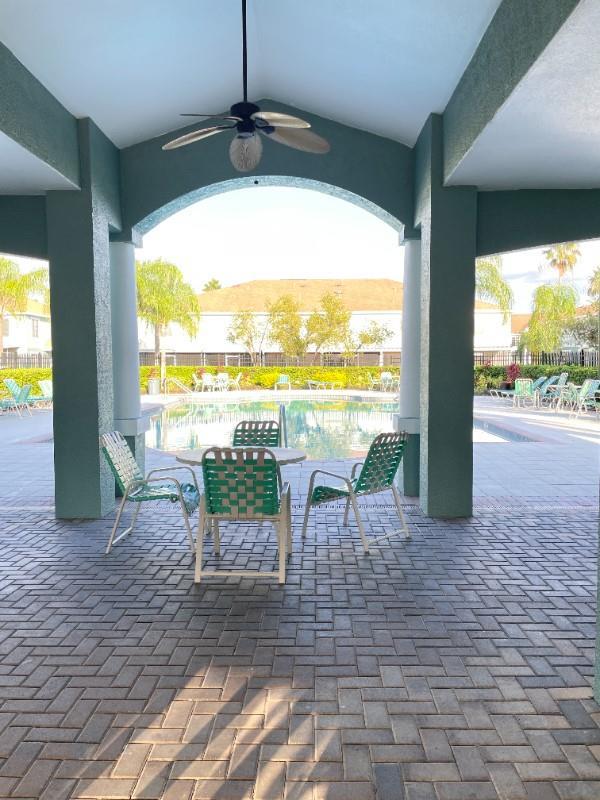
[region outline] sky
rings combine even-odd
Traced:
[[[287,187],[250,187],[213,196],[173,215],[144,236],[143,246],[135,252],[139,260],[165,259],[179,266],[188,282],[198,291],[214,276],[225,286],[253,279],[296,278],[387,278],[402,280],[403,252],[397,231],[367,211],[344,200],[312,190]],[[531,311],[533,292],[538,285],[553,279],[551,271],[538,269],[544,261],[542,247],[503,255],[503,271],[513,290],[515,298],[513,313]],[[600,239],[580,243],[581,256],[572,280],[578,292],[580,305],[589,302],[585,289],[591,273],[600,263]],[[14,258],[27,270],[44,263],[31,259]]]

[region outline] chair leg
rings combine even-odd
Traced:
[[[350,497],[359,531],[365,552],[365,553],[369,553],[369,546],[366,537],[361,517],[359,512],[357,500],[355,493],[351,493]]]
[[[311,499],[313,490],[315,477],[313,473],[310,478],[308,491],[307,495],[306,506],[303,520],[302,535],[303,540],[306,536],[306,534],[311,503],[310,504]]]
[[[127,495],[124,495],[119,506],[116,519],[109,538],[106,549],[105,554],[109,553],[115,539],[116,532],[118,528],[124,508],[127,497]],[[139,503],[134,514],[132,525],[117,539],[120,539],[133,529],[139,508]]]
[[[349,521],[348,516],[349,518],[350,500],[350,496],[348,496],[346,501],[343,521],[343,525],[347,527],[349,525]]]
[[[218,520],[214,519],[212,524],[213,524],[214,551],[217,556],[220,556],[220,532]]]
[[[180,500],[180,505],[186,529],[189,544],[192,555],[194,552],[194,541],[193,534],[191,528],[188,514],[184,504],[182,500]]]
[[[196,538],[196,551],[194,577],[194,583],[200,583],[201,578],[203,555],[203,537],[202,533],[205,529],[206,524],[205,501],[204,495],[202,495],[200,503],[199,512],[198,534]]]
[[[398,490],[396,486],[392,482],[392,491],[394,498],[395,503],[401,523],[403,529],[407,538],[411,538],[411,533],[408,527],[404,513],[402,508],[400,495]]]
[[[287,560],[286,549],[287,533],[284,519],[280,519],[275,525],[278,539],[278,553],[279,559],[278,580],[279,584],[285,584],[286,564]]]

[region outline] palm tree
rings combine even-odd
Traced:
[[[503,313],[504,320],[508,320],[513,302],[513,293],[509,285],[503,277],[502,270],[502,257],[497,255],[476,259],[476,296],[479,300],[492,302],[498,305]]]
[[[160,362],[161,336],[169,323],[176,323],[192,338],[198,330],[199,306],[198,299],[191,285],[185,282],[180,269],[174,264],[160,260],[142,262],[136,264],[138,307],[138,315],[154,329],[155,345],[155,363]]]
[[[589,280],[588,287],[588,293],[593,300],[597,305],[600,304],[600,266],[597,266],[591,276]]]
[[[544,256],[547,262],[539,268],[542,269],[547,266],[557,271],[559,284],[566,274],[572,272],[581,254],[577,242],[566,242],[551,247],[544,251]]]
[[[44,268],[35,270],[25,273],[21,273],[19,266],[8,259],[0,257],[0,357],[3,352],[3,343],[4,321],[5,316],[17,314],[26,311],[31,295],[40,294],[45,295],[48,283],[48,271]]]
[[[222,288],[219,280],[215,278],[211,278],[210,280],[205,283],[203,287],[203,291],[206,292],[217,290]]]

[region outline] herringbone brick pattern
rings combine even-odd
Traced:
[[[198,588],[193,586],[191,560],[176,509],[142,512],[140,533],[122,543],[108,557],[102,554],[112,520],[64,524],[43,513],[4,513],[0,518],[0,797],[49,800],[116,798],[161,798],[165,800],[372,800],[597,800],[600,796],[600,711],[591,698],[595,610],[593,579],[596,561],[595,522],[588,509],[564,512],[480,510],[473,520],[450,523],[427,520],[414,508],[409,516],[413,540],[394,539],[364,557],[355,533],[341,527],[341,514],[329,507],[314,512],[304,548],[298,538],[299,509],[295,509],[295,547],[285,587],[267,579],[208,579]],[[223,562],[253,569],[274,568],[275,540],[267,527],[223,526]],[[365,517],[374,535],[388,529],[390,516],[385,506],[365,506]]]

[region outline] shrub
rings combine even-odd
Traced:
[[[562,372],[568,372],[568,381],[581,385],[585,379],[598,377],[598,370],[594,367],[584,367],[573,365],[520,365],[520,377],[535,379],[542,376],[558,375]],[[480,381],[480,376],[484,377],[487,389],[497,387],[505,378],[505,368],[498,366],[475,366],[474,371],[474,389],[476,394],[483,393],[477,389],[483,386],[483,380]]]

